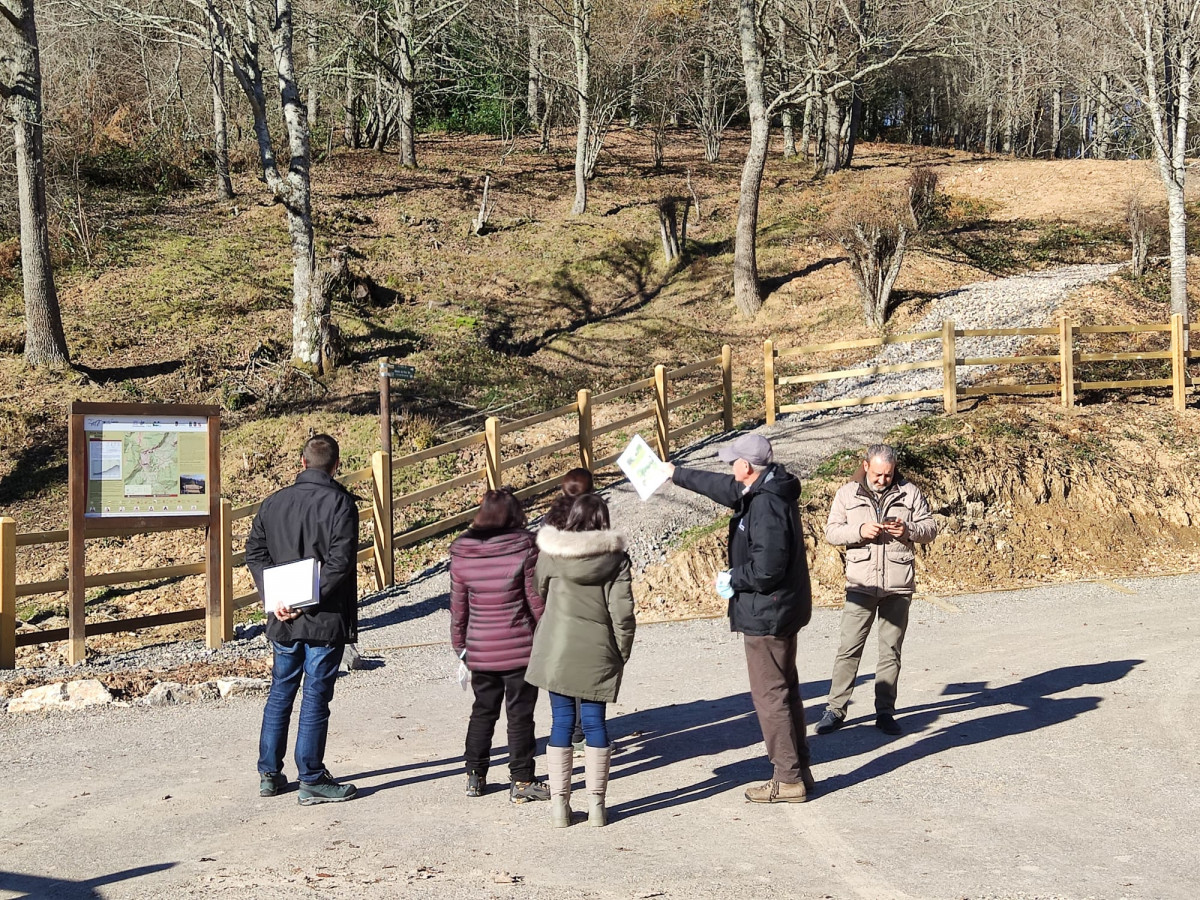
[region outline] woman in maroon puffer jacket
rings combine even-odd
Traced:
[[[485,790],[492,738],[503,700],[506,707],[512,803],[549,799],[548,788],[534,779],[535,730],[533,717],[539,690],[523,679],[531,651],[534,629],[544,610],[544,600],[537,593],[534,576],[538,553],[534,534],[525,529],[524,509],[509,489],[486,491],[472,526],[451,544],[451,645],[471,670],[475,698],[466,736],[465,758],[468,775],[467,796],[480,796]]]

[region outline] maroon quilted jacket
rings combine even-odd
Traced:
[[[467,650],[466,664],[472,671],[501,672],[524,668],[528,664],[535,627],[544,610],[544,599],[537,593],[534,575],[538,554],[534,534],[524,529],[485,531],[469,529],[452,543],[450,550],[451,600],[451,643],[456,653]]]

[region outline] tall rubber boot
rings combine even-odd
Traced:
[[[548,774],[547,781],[550,791],[550,801],[551,823],[553,827],[568,827],[571,822],[570,796],[572,783],[573,755],[573,747],[562,747],[546,746],[546,755]]]
[[[601,827],[607,825],[607,812],[605,806],[605,800],[609,776],[612,750],[611,746],[604,748],[585,747],[585,782],[589,804],[589,814],[588,821],[591,826]]]

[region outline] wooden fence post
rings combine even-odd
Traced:
[[[656,439],[660,459],[666,461],[669,457],[669,414],[667,406],[667,388],[666,369],[664,365],[660,364],[655,366],[654,373],[655,403]]]
[[[957,409],[956,347],[954,321],[948,319],[943,321],[942,338],[943,370],[943,398],[944,410],[946,414],[955,414]]]
[[[376,585],[379,590],[394,585],[392,485],[391,455],[380,451],[372,454],[372,509],[373,515],[372,540]]]
[[[1182,314],[1173,314],[1171,318],[1171,351],[1173,398],[1175,411],[1181,412],[1186,409],[1187,401],[1187,384],[1186,333],[1184,320]]]
[[[723,393],[723,426],[725,431],[730,431],[734,428],[733,413],[732,382],[732,350],[730,345],[726,344],[722,346],[721,365]]]
[[[501,483],[501,456],[500,447],[499,420],[495,417],[487,417],[485,424],[485,463],[487,487],[492,490],[498,489]]]
[[[218,526],[220,545],[220,583],[219,588],[220,628],[223,641],[232,640],[234,635],[234,605],[233,570],[232,503],[228,498],[221,498]]]
[[[1074,328],[1068,317],[1064,316],[1060,322],[1060,374],[1062,405],[1067,408],[1073,407],[1075,400],[1074,367]]]
[[[776,417],[775,378],[775,353],[773,341],[768,339],[764,343],[763,347],[764,359],[764,372],[766,416],[766,425],[774,424]]]
[[[16,521],[8,517],[0,517],[0,669],[15,669],[16,629]]]
[[[578,430],[580,461],[581,466],[591,472],[594,460],[593,449],[591,391],[587,389],[582,389],[577,392],[578,415],[579,419]]]

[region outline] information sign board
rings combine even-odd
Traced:
[[[87,449],[85,517],[91,519],[138,517],[208,516],[210,509],[209,457],[209,418],[205,416],[174,416],[85,414],[83,418],[83,430]]]

